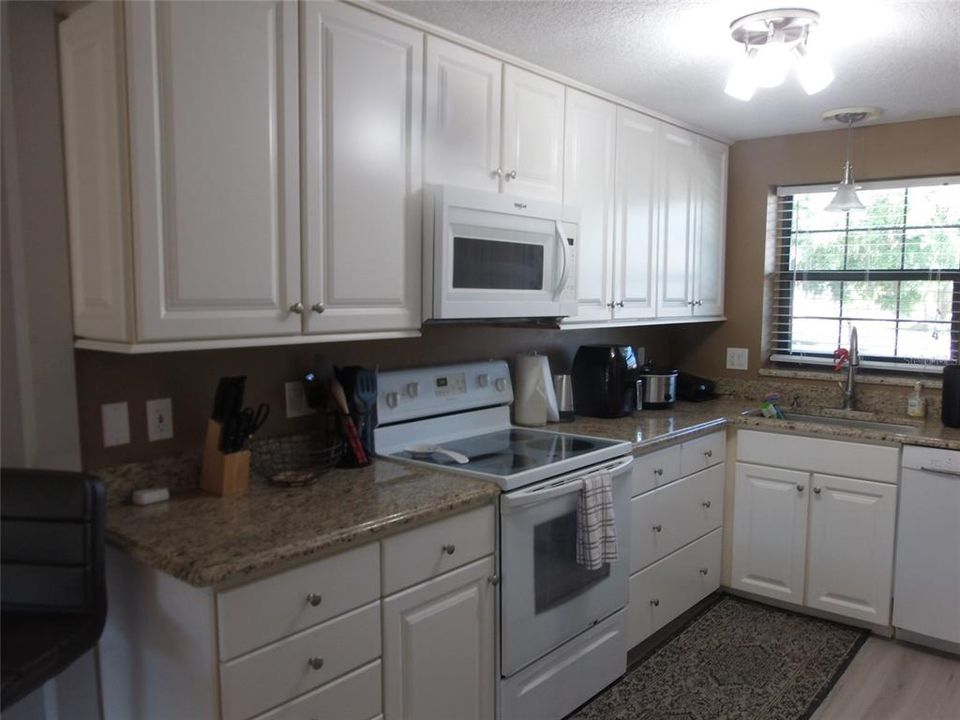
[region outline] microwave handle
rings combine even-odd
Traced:
[[[560,246],[563,264],[560,278],[555,289],[554,299],[558,300],[566,284],[568,276],[569,268],[566,239],[562,224],[560,220],[555,220],[556,236]]]
[[[578,492],[583,486],[584,477],[591,475],[594,471],[554,484],[549,484],[543,488],[529,490],[518,494],[501,495],[501,504],[504,509],[511,509],[544,502],[548,500],[574,492]],[[611,466],[600,469],[613,474],[632,463],[633,457],[629,456]]]

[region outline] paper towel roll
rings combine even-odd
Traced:
[[[558,418],[558,414],[555,395],[552,385],[548,357],[536,354],[526,354],[515,357],[515,384],[514,419],[518,425],[539,426],[545,425],[552,415]]]

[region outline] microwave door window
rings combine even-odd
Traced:
[[[534,529],[534,589],[535,613],[540,614],[562,604],[588,590],[610,576],[610,563],[605,563],[598,570],[589,570],[576,562],[576,514],[574,510],[539,524]]]
[[[543,291],[544,265],[544,246],[540,244],[490,240],[456,235],[453,245],[453,289],[525,290]]]

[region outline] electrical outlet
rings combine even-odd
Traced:
[[[286,417],[291,418],[309,415],[315,412],[308,404],[302,383],[299,381],[291,381],[284,384],[285,394]]]
[[[148,440],[152,442],[169,439],[173,437],[172,403],[170,398],[160,398],[146,401],[147,429]]]
[[[128,444],[130,440],[130,435],[128,411],[128,406],[126,402],[101,404],[101,415],[104,447],[110,447]]]
[[[726,368],[736,370],[748,370],[748,348],[727,348],[726,355]]]

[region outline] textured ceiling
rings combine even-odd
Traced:
[[[837,77],[831,86],[814,96],[806,96],[792,73],[780,88],[760,90],[748,104],[724,95],[723,89],[728,70],[743,48],[729,37],[730,21],[747,13],[791,4],[746,2],[741,0],[639,0],[635,2],[551,1],[409,0],[382,4],[727,138],[742,139],[828,129],[820,117],[824,110],[857,104],[882,107],[880,123],[960,114],[960,0],[805,0],[798,5],[818,11],[822,20],[813,40],[828,54]]]

